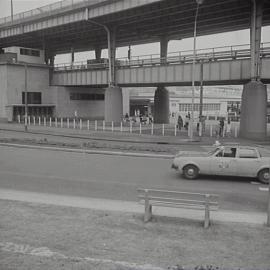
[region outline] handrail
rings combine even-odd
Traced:
[[[134,56],[130,59],[126,57],[118,58],[116,60],[116,67],[133,66],[141,66],[148,65],[163,64],[188,63],[193,60],[193,55],[192,50],[185,50],[187,51],[172,52],[168,53],[167,58],[160,58],[158,54]],[[196,61],[204,60],[204,61],[237,59],[242,58],[250,58],[250,51],[249,44],[244,44],[242,45],[228,46],[212,48],[198,49],[196,55]],[[96,68],[101,69],[108,68],[108,63],[98,63],[90,64],[85,61],[79,61],[72,64],[68,63],[55,64],[54,67],[55,70],[63,70],[86,69],[94,69]],[[261,48],[260,53],[264,55],[270,55],[270,42],[266,42],[261,44]],[[245,48],[239,50],[238,48]],[[225,49],[227,50],[220,50]]]
[[[18,13],[12,16],[14,17],[9,16],[1,18],[0,19],[0,25],[2,24],[4,25],[8,23],[12,23],[18,20],[23,20],[34,16],[43,15],[50,13],[55,13],[55,11],[60,10],[64,8],[70,8],[70,11],[71,10],[78,6],[82,3],[88,3],[89,5],[93,5],[103,1],[105,0],[63,0],[58,2],[47,5],[37,8],[24,12]]]

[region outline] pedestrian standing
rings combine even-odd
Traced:
[[[181,129],[183,126],[183,120],[181,116],[181,115],[178,116],[177,125],[179,130],[181,130]]]

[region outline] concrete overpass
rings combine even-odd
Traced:
[[[95,50],[97,60],[100,59],[102,49],[108,48],[109,54],[109,70],[107,78],[109,87],[105,94],[105,118],[110,121],[119,119],[122,115],[122,93],[117,80],[122,80],[122,86],[127,80],[125,74],[130,71],[118,69],[115,64],[115,51],[116,47],[160,41],[160,57],[166,63],[168,41],[174,39],[183,39],[193,36],[195,14],[198,7],[196,1],[184,0],[94,0],[71,0],[60,2],[38,9],[6,18],[0,19],[0,48],[12,46],[20,46],[41,49],[45,50],[46,63],[53,66],[55,54],[70,52],[72,56],[76,51]],[[197,36],[251,28],[251,39],[250,60],[232,60],[230,65],[241,68],[238,74],[245,74],[240,81],[244,83],[250,80],[253,82],[245,84],[243,95],[240,135],[250,137],[263,138],[266,133],[266,88],[260,80],[261,76],[260,70],[268,70],[258,67],[268,65],[268,60],[260,60],[261,27],[270,24],[270,0],[205,0],[199,8],[199,14],[197,22]],[[164,122],[168,121],[168,93],[164,86],[171,83],[162,80],[156,92],[155,99],[155,120]],[[170,74],[169,69],[175,69],[172,74],[190,73],[190,63],[181,67],[177,65],[165,67],[161,65],[155,68],[151,66],[151,70],[161,74],[165,73]],[[204,63],[205,69],[216,70],[216,65]],[[142,69],[138,68],[138,74],[148,75]],[[227,62],[219,72],[223,74],[223,68],[229,70]],[[219,77],[219,80],[209,79],[213,83],[223,80]],[[222,62],[215,64],[223,66]],[[83,70],[79,74],[83,77]],[[240,67],[246,67],[245,71]],[[233,74],[235,70],[228,72]],[[250,61],[248,65],[245,61]]]
[[[192,64],[193,56],[191,51],[167,53],[166,61],[156,55],[151,55],[137,56],[130,59],[124,58],[116,59],[116,77],[117,85],[121,87],[151,87],[160,85],[171,86],[189,86],[192,82]],[[198,50],[196,55],[195,74],[195,83],[199,86],[202,79],[204,85],[221,85],[244,84],[250,82],[250,52],[249,45],[241,45],[239,46],[221,47],[208,49]],[[108,83],[108,72],[109,74],[108,64],[104,63],[97,64],[88,64],[86,60],[78,62],[55,65],[53,74],[52,85],[61,86],[90,86],[94,87],[99,86],[106,87]],[[261,44],[260,54],[261,58],[259,70],[261,81],[266,84],[270,84],[270,43]]]

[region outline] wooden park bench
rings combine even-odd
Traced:
[[[139,203],[143,204],[145,205],[144,222],[148,222],[152,216],[152,206],[158,206],[178,208],[183,208],[200,210],[204,210],[205,212],[204,224],[204,228],[208,228],[210,224],[210,211],[218,210],[218,195],[212,194],[190,193],[186,192],[170,191],[166,190],[146,189],[138,189],[138,193]]]

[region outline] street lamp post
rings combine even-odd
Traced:
[[[28,99],[27,82],[27,65],[25,62],[24,66],[25,76],[25,90],[24,94],[25,110],[25,130],[27,133],[28,129],[28,102],[27,97]]]
[[[195,66],[196,48],[196,43],[197,25],[197,20],[199,8],[199,5],[203,3],[204,0],[196,0],[197,6],[196,5],[196,10],[194,24],[194,28],[193,47],[193,52],[192,71],[192,105],[191,118],[191,122],[189,126],[190,130],[190,140],[193,140],[193,134],[194,116],[194,104],[195,86]]]
[[[13,1],[11,0],[11,22],[13,22]]]

